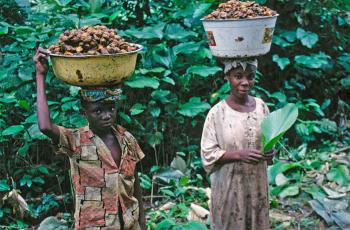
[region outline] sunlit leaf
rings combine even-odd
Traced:
[[[319,54],[313,54],[308,56],[306,55],[298,55],[294,57],[295,62],[299,65],[301,65],[301,66],[313,69],[318,69],[329,63],[329,61],[330,57],[327,55],[321,53]]]
[[[348,167],[345,165],[339,165],[336,167],[331,168],[329,172],[327,174],[327,179],[331,181],[335,181],[338,184],[342,186],[346,186],[349,184],[349,180],[350,176]]]
[[[300,40],[303,45],[309,48],[311,48],[316,44],[319,39],[318,35],[317,34],[312,32],[306,31],[304,29],[300,28],[298,28],[296,34],[297,38]]]
[[[167,38],[177,40],[184,39],[190,37],[196,36],[198,34],[192,31],[188,31],[186,30],[179,24],[172,23],[172,24],[167,25],[165,32],[165,36],[166,34]]]
[[[132,116],[140,114],[144,111],[146,107],[143,104],[137,103],[133,105],[130,110],[130,113]]]
[[[214,66],[213,67],[201,65],[196,65],[187,69],[187,73],[189,74],[193,74],[198,75],[202,77],[207,77],[211,75],[213,75],[222,70],[220,67]]]
[[[155,89],[159,87],[159,83],[158,79],[149,77],[145,77],[139,76],[140,77],[135,77],[125,82],[125,86],[126,85],[132,88],[144,88],[149,87]]]
[[[189,102],[184,104],[180,104],[178,112],[179,113],[185,116],[192,117],[196,116],[197,115],[202,112],[206,111],[206,110],[210,109],[211,105],[206,102],[202,102],[199,97],[192,97],[189,101]]]
[[[286,105],[286,106],[271,113],[265,117],[261,125],[263,140],[263,148],[264,152],[269,152],[284,134],[295,122],[298,116],[298,107],[294,104],[291,103]]]
[[[290,62],[289,58],[283,57],[283,58],[276,54],[277,55],[273,55],[273,61],[276,62],[281,70],[285,69],[286,66],[290,64]]]
[[[187,170],[187,166],[186,163],[181,157],[177,156],[176,156],[171,163],[170,166],[175,169],[179,170],[183,173],[185,174]]]
[[[8,184],[6,180],[0,180],[0,192],[9,191],[10,190],[10,186]]]
[[[24,126],[22,125],[15,125],[11,126],[5,129],[2,133],[2,135],[6,136],[8,135],[12,135],[12,136],[16,135],[20,133],[24,130]]]
[[[187,42],[185,43],[181,43],[173,47],[174,54],[176,55],[181,53],[184,54],[191,54],[199,50],[200,44],[196,42]]]
[[[298,193],[299,195],[299,187],[296,185],[291,185],[289,186],[288,186],[282,190],[279,194],[280,197],[283,198],[297,195]]]

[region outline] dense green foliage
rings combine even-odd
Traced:
[[[67,160],[53,155],[47,138],[41,134],[36,123],[34,67],[32,60],[37,43],[46,48],[55,42],[64,30],[85,25],[104,24],[115,29],[129,40],[144,45],[144,51],[139,59],[137,69],[132,79],[125,83],[124,96],[119,107],[119,123],[131,130],[148,156],[142,163],[141,179],[145,194],[164,195],[151,201],[153,205],[172,200],[178,203],[168,211],[150,211],[148,225],[154,227],[163,220],[162,225],[176,225],[171,218],[181,222],[185,220],[191,201],[207,207],[205,193],[196,187],[208,187],[208,180],[201,167],[199,155],[199,147],[202,125],[208,109],[229,93],[229,87],[223,78],[220,65],[210,53],[200,18],[215,8],[219,2],[210,0],[186,1],[182,0],[162,1],[108,1],[60,0],[14,1],[1,1],[0,20],[0,128],[0,192],[1,196],[16,188],[28,203],[31,214],[24,217],[5,199],[0,206],[0,221],[2,225],[23,227],[37,224],[45,217],[59,212],[72,213],[72,203]],[[299,118],[295,127],[276,148],[281,149],[279,158],[269,170],[272,207],[297,211],[310,199],[317,200],[329,195],[328,184],[342,194],[347,192],[349,181],[349,155],[340,156],[329,153],[349,143],[350,67],[350,23],[345,11],[350,11],[350,4],[341,0],[305,1],[273,0],[260,2],[279,12],[279,16],[271,52],[259,59],[258,83],[253,93],[266,101],[272,111],[291,102],[297,104],[299,111]],[[56,123],[68,127],[78,127],[87,123],[79,112],[79,102],[77,98],[78,87],[70,87],[56,79],[50,70],[47,80],[47,91],[52,120]],[[316,219],[307,220],[297,215],[290,224],[300,224],[305,227],[315,225],[320,221]],[[301,199],[298,206],[286,197],[297,196]],[[322,176],[322,181],[313,179]]]

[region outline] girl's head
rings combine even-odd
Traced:
[[[224,68],[225,78],[229,81],[231,89],[231,94],[232,94],[238,97],[247,97],[249,94],[255,83],[255,78],[257,67],[257,59],[250,60],[224,59],[223,62],[225,66]]]
[[[107,131],[109,128],[115,124],[117,114],[116,105],[117,100],[119,100],[121,93],[121,89],[100,88],[94,89],[81,89],[79,94],[81,103],[81,110],[87,119],[89,123],[90,128],[96,131],[103,132]]]
[[[81,103],[81,110],[84,115],[88,121],[91,129],[102,133],[108,130],[109,128],[115,124],[117,115],[116,102],[106,101],[89,102],[82,100]]]

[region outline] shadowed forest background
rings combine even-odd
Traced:
[[[118,122],[133,133],[147,157],[141,162],[140,173],[149,229],[207,229],[209,223],[207,219],[196,216],[190,204],[196,204],[208,209],[208,198],[204,190],[209,186],[209,179],[202,168],[200,158],[200,138],[205,117],[210,107],[229,94],[229,86],[224,79],[221,66],[211,54],[200,18],[212,11],[223,1],[205,0],[192,1],[180,0],[76,0],[0,0],[0,224],[0,228],[24,228],[39,225],[42,220],[49,216],[58,216],[72,226],[73,200],[70,180],[68,159],[53,153],[48,139],[38,130],[35,101],[36,93],[34,66],[32,60],[37,45],[47,48],[58,40],[58,36],[66,30],[87,25],[102,24],[114,29],[126,39],[144,45],[144,51],[139,56],[136,70],[132,78],[123,85],[124,96],[118,105]],[[290,102],[298,104],[299,110],[298,121],[277,146],[279,153],[268,170],[270,187],[271,224],[274,229],[319,229],[327,226],[331,229],[350,227],[349,198],[350,132],[350,1],[332,0],[313,1],[301,0],[256,0],[281,14],[278,18],[270,53],[259,58],[258,82],[252,93],[266,101],[272,112]],[[47,78],[47,92],[52,121],[66,127],[81,127],[87,122],[79,113],[78,88],[63,83],[54,77],[51,68]]]

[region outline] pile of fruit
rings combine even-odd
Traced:
[[[252,18],[264,16],[273,16],[277,14],[276,11],[274,11],[265,6],[261,6],[258,4],[254,2],[250,1],[246,2],[242,2],[237,0],[231,0],[225,3],[221,3],[218,8],[213,12],[203,18],[206,19],[237,19]]]
[[[110,29],[105,26],[95,25],[97,26],[84,26],[79,29],[74,29],[65,31],[64,33],[60,35],[58,44],[49,47],[50,52],[54,54],[75,55],[101,55],[110,54],[125,53],[137,50],[138,48],[135,44],[129,43],[119,36],[114,30]]]

